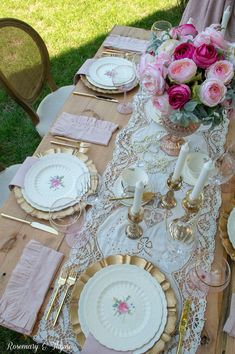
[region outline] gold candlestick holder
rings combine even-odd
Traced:
[[[191,189],[187,191],[186,194],[185,198],[182,201],[182,205],[185,210],[187,214],[191,214],[196,213],[198,212],[202,204],[203,198],[203,194],[200,194],[199,198],[197,199],[192,200],[191,201],[190,196],[192,192],[192,189]]]
[[[174,191],[177,191],[181,189],[183,180],[181,176],[177,180],[173,181],[172,179],[173,173],[171,173],[167,180],[167,185],[169,189],[167,193],[161,197],[161,206],[166,209],[168,209],[168,210],[173,208],[176,206],[177,202],[174,196]]]
[[[131,239],[139,239],[143,234],[143,230],[141,226],[139,224],[144,218],[144,208],[142,207],[140,208],[139,213],[135,214],[133,214],[131,208],[133,207],[131,206],[130,205],[128,212],[128,218],[130,222],[130,224],[128,224],[125,230],[127,237],[129,237]]]

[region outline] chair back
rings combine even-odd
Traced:
[[[40,36],[31,26],[20,20],[11,18],[2,18],[0,21],[0,78],[1,84],[14,99],[26,109],[35,123],[39,122],[36,113],[34,118],[32,117],[33,113],[29,112],[31,108],[30,106],[40,94],[45,83],[47,82],[51,89],[56,91],[57,87],[52,78],[50,72],[50,63],[48,51],[44,42]]]

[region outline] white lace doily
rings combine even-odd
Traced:
[[[159,259],[156,250],[161,246],[160,239],[163,229],[162,215],[156,211],[157,199],[145,206],[147,218],[143,224],[144,234],[138,241],[130,240],[126,237],[124,232],[127,221],[127,207],[121,206],[116,202],[110,202],[109,198],[114,195],[114,184],[123,169],[131,165],[143,165],[150,175],[150,182],[155,192],[166,193],[166,180],[169,174],[174,168],[176,158],[171,158],[160,152],[159,139],[164,133],[164,129],[157,124],[148,122],[145,116],[144,109],[145,98],[137,94],[134,101],[134,112],[127,126],[121,130],[117,137],[112,160],[108,164],[104,174],[98,200],[87,214],[87,219],[85,227],[80,238],[71,250],[69,259],[65,267],[77,265],[79,274],[90,264],[108,255],[122,253],[139,255],[159,266]],[[221,203],[221,197],[220,188],[215,186],[208,186],[205,191],[203,205],[200,211],[197,227],[199,240],[198,247],[205,250],[205,258],[210,264],[213,260],[217,225],[216,221]],[[69,304],[70,296],[67,296],[64,306],[56,327],[52,327],[54,312],[48,321],[42,318],[35,340],[53,347],[57,347],[71,353],[79,353],[80,348],[72,332],[69,320]],[[184,353],[191,354],[195,353],[200,342],[200,334],[204,324],[204,314],[206,306],[205,294],[199,299],[194,292],[190,295],[193,301],[189,319],[189,324],[183,344]],[[212,158],[216,154],[223,152],[229,120],[225,119],[224,123],[217,127],[213,131],[199,132],[188,138],[191,151],[207,151]],[[180,304],[187,297],[186,280],[187,274],[185,265],[178,271],[167,275],[175,291]],[[180,202],[185,195],[186,191],[191,187],[184,183],[182,189],[175,194],[178,201],[177,207],[171,211],[173,216],[179,216],[183,214]],[[174,335],[165,353],[175,353],[179,335]],[[59,290],[58,304],[63,296],[63,290]],[[192,259],[197,256],[194,252]]]

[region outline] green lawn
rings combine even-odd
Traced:
[[[74,73],[86,59],[93,56],[110,30],[116,24],[150,29],[152,23],[159,19],[165,19],[175,25],[179,22],[182,12],[177,0],[57,0],[1,0],[0,16],[18,18],[28,23],[38,31],[46,43],[50,54],[52,74],[58,86],[67,85],[72,83]],[[39,137],[29,118],[21,108],[0,89],[0,162],[7,166],[16,163],[20,163],[29,155],[33,153],[40,141]],[[4,354],[9,352],[19,354],[33,353],[33,351],[21,349],[17,350],[7,350],[7,344],[11,341],[15,344],[30,344],[31,340],[8,330],[0,329],[0,353]],[[42,351],[38,349],[36,353],[49,353],[50,349]],[[45,89],[44,95],[48,93],[48,89]],[[35,105],[37,108],[38,101]]]

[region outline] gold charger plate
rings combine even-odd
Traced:
[[[86,338],[81,328],[78,313],[78,304],[81,293],[85,285],[91,277],[100,270],[110,265],[121,264],[132,264],[144,269],[152,275],[162,287],[166,297],[168,314],[167,317],[167,321],[163,332],[160,338],[151,349],[146,352],[146,354],[158,354],[164,350],[166,343],[170,341],[171,337],[175,330],[177,319],[177,311],[176,307],[177,301],[174,293],[169,282],[164,274],[150,262],[149,262],[144,259],[137,256],[121,255],[112,255],[93,264],[82,273],[76,282],[73,289],[70,302],[70,319],[73,331],[80,345],[83,346]]]
[[[219,221],[219,235],[221,239],[223,246],[233,261],[235,261],[235,250],[231,242],[230,242],[227,230],[227,224],[229,216],[232,210],[235,206],[235,199],[232,199],[230,202],[226,203],[226,205],[222,208]]]
[[[73,155],[79,158],[83,162],[84,162],[91,173],[96,174],[97,170],[93,162],[89,160],[88,156],[74,149],[70,148],[57,147],[57,148],[50,149],[42,153],[35,154],[35,157],[40,158],[47,155],[57,153],[65,153]],[[49,212],[39,210],[34,207],[26,201],[23,195],[20,187],[14,187],[14,191],[17,201],[21,208],[29,214],[40,219],[49,220]],[[79,204],[68,207],[59,211],[54,214],[55,218],[61,218],[72,214],[80,208]],[[96,191],[98,184],[98,174],[96,178],[91,181],[91,189],[86,193],[91,194]]]

